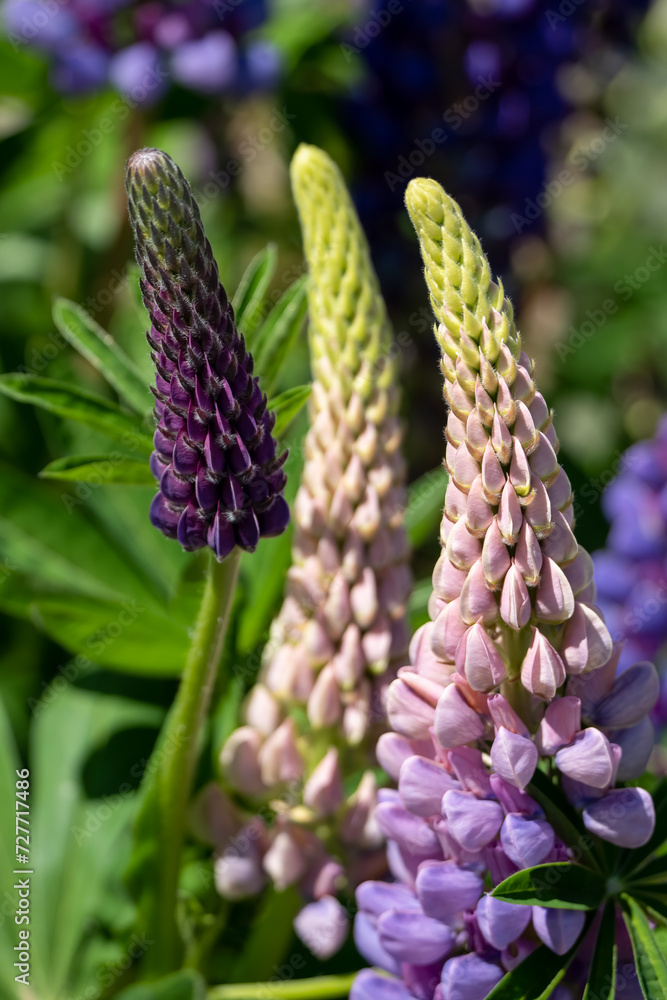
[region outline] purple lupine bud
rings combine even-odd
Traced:
[[[366,771],[353,795],[348,799],[345,812],[340,823],[340,832],[342,840],[346,843],[366,847],[375,847],[381,845],[383,838],[375,817],[375,809],[377,802],[377,782],[373,771]]]
[[[463,790],[473,792],[478,798],[485,798],[492,797],[491,783],[489,774],[484,765],[481,750],[470,747],[459,747],[447,753],[447,760],[460,782]]]
[[[494,800],[479,799],[471,793],[454,790],[447,790],[442,800],[442,812],[447,821],[449,831],[463,847],[474,852],[480,850],[495,838],[503,822],[504,815],[501,805]]]
[[[543,816],[543,812],[535,801],[524,790],[520,789],[506,781],[499,774],[492,774],[489,779],[492,792],[501,804],[506,813],[517,813],[534,818]]]
[[[535,598],[535,616],[539,622],[549,624],[557,624],[565,621],[572,616],[575,604],[571,587],[563,571],[553,559],[546,557],[543,562],[540,574],[540,579]]]
[[[472,689],[478,691],[488,691],[497,685],[504,679],[506,672],[505,664],[498,649],[480,622],[477,622],[466,631],[457,646],[455,663],[458,672],[465,677]]]
[[[405,985],[399,980],[381,976],[369,969],[363,969],[358,973],[350,990],[349,1000],[416,1000]],[[370,961],[365,943],[362,938],[361,944],[355,939],[359,951]],[[383,963],[373,961],[373,964],[383,965]],[[401,971],[397,965],[396,972]]]
[[[505,817],[500,835],[502,846],[508,857],[520,868],[527,868],[541,863],[547,858],[553,848],[555,839],[553,828],[543,819],[532,819],[518,813],[510,813]]]
[[[261,777],[259,758],[262,742],[260,734],[254,729],[248,726],[243,726],[233,732],[226,743],[221,754],[221,766],[231,786],[238,791],[251,795],[260,794],[266,790]]]
[[[271,432],[274,422],[253,372],[253,362],[235,325],[233,311],[218,277],[218,271],[191,189],[176,164],[161,150],[145,149],[137,152],[127,161],[126,177],[129,211],[136,241],[136,256],[142,272],[142,294],[153,323],[148,337],[158,371],[156,387],[156,463],[161,469],[160,490],[151,507],[152,522],[169,537],[177,537],[184,549],[197,549],[208,545],[220,561],[237,545],[252,552],[261,536],[279,535],[287,525],[290,513],[282,495],[285,479],[282,467],[286,454],[277,460]]]
[[[407,758],[402,765],[398,782],[398,787],[402,802],[409,811],[420,817],[429,817],[440,813],[443,796],[447,791],[459,788],[459,783],[441,764],[423,757],[415,755]]]
[[[294,929],[297,935],[317,958],[324,961],[340,950],[348,935],[349,923],[346,910],[333,896],[325,895],[320,899],[305,906],[294,919]]]
[[[376,756],[378,762],[394,781],[398,781],[402,764],[411,756],[416,755],[433,758],[434,748],[431,740],[410,740],[398,733],[389,732],[381,735],[376,746]]]
[[[342,778],[340,770],[338,750],[332,746],[311,773],[304,787],[303,796],[304,804],[315,811],[318,815],[325,816],[333,814],[343,802],[343,793]]]
[[[500,602],[500,614],[503,621],[512,629],[516,631],[520,630],[527,625],[531,615],[531,602],[527,587],[523,577],[517,568],[516,563],[513,562],[505,577]]]
[[[271,734],[280,724],[282,717],[282,710],[280,704],[264,684],[255,684],[248,697],[244,710],[245,720],[248,725],[256,729],[265,736]]]
[[[307,712],[308,718],[313,728],[317,729],[335,725],[340,716],[341,708],[340,691],[333,664],[328,664],[320,672],[308,698],[307,705]]]
[[[261,891],[266,881],[262,865],[260,846],[261,837],[256,822],[239,831],[226,849],[214,859],[214,878],[217,891],[225,898],[232,900],[239,900],[255,895]]]
[[[634,848],[641,847],[649,841],[655,827],[655,809],[651,795],[645,789],[639,788],[612,789],[603,797],[591,803],[584,809],[583,816],[584,824],[590,832],[619,847]]]
[[[624,782],[634,780],[641,776],[645,771],[655,743],[655,733],[653,725],[649,717],[645,716],[642,720],[631,727],[615,731],[610,736],[612,743],[620,747],[621,751],[621,758],[616,775],[617,781]]]
[[[403,911],[413,909],[420,912],[421,906],[415,894],[405,886],[399,883],[391,883],[376,881],[367,881],[356,888],[356,900],[359,910],[377,917],[387,910],[394,909]]]
[[[416,879],[416,891],[424,913],[435,919],[446,922],[462,911],[473,909],[482,893],[483,881],[475,871],[462,868],[450,861],[428,863],[420,869]]]
[[[432,722],[439,744],[445,748],[454,748],[475,740],[482,736],[485,728],[483,719],[466,701],[457,685],[451,684],[442,692],[435,711],[435,717]],[[390,722],[394,725],[393,719],[390,714]]]
[[[540,940],[552,951],[559,955],[563,955],[570,950],[583,930],[586,917],[585,911],[579,910],[557,909],[533,906],[532,911],[533,926]]]
[[[397,678],[389,687],[386,707],[388,720],[393,729],[397,732],[411,740],[428,740],[430,727],[434,725],[435,713],[434,708],[420,697],[402,678]]]
[[[614,682],[611,692],[596,705],[592,713],[593,721],[598,725],[608,728],[622,728],[634,725],[652,710],[658,700],[660,692],[660,682],[656,668],[652,663],[645,661],[634,664],[619,675]]]
[[[615,766],[611,744],[602,732],[593,727],[589,727],[578,734],[570,744],[559,749],[555,756],[556,765],[562,773],[573,780],[601,789],[608,787],[614,774]]]
[[[287,717],[274,732],[270,734],[262,745],[258,755],[261,778],[264,785],[270,787],[287,782],[299,780],[303,773],[304,764],[296,744],[296,729],[293,718]]]
[[[488,709],[497,732],[501,726],[510,732],[529,737],[529,730],[523,721],[502,694],[496,694],[489,697],[487,705]]]
[[[425,965],[439,961],[451,952],[455,944],[455,937],[451,929],[440,921],[427,916],[413,909],[404,910],[390,909],[379,916],[377,926],[380,942],[385,950],[399,961],[421,965]]]
[[[568,674],[580,674],[586,671],[597,670],[607,662],[612,654],[613,644],[610,635],[598,609],[581,601],[576,601],[574,611],[564,628],[560,654]]]
[[[297,840],[293,832],[288,829],[284,829],[277,832],[263,859],[263,868],[279,892],[294,884],[305,872],[307,862],[301,845]]]
[[[412,856],[437,857],[441,854],[439,842],[431,827],[420,818],[414,815],[398,803],[380,802],[376,809],[376,820],[384,836],[397,842],[404,851]]]
[[[475,912],[479,927],[485,939],[497,950],[502,951],[521,936],[530,922],[532,914],[530,906],[517,905],[499,900],[490,895],[483,895],[479,901]]]
[[[539,582],[543,559],[542,550],[539,542],[533,530],[525,519],[522,523],[514,557],[515,565],[526,583],[530,587],[535,587]]]
[[[537,748],[530,738],[512,732],[501,726],[497,733],[491,749],[491,760],[495,771],[508,782],[522,789],[529,783],[533,776],[538,760],[538,752]]]
[[[457,648],[460,640],[466,632],[468,627],[461,617],[459,599],[457,598],[444,606],[433,622],[428,624],[432,626],[430,633],[430,645],[432,655],[445,662],[454,663]],[[411,661],[415,664],[420,663],[424,658],[421,647],[414,657],[411,656]],[[443,663],[439,663],[440,671]]]
[[[521,681],[526,688],[538,697],[548,701],[554,698],[558,689],[565,680],[565,669],[559,655],[543,634],[537,629],[533,627],[533,637],[523,661],[521,672]]]
[[[503,976],[503,971],[500,966],[473,953],[449,959],[445,964],[442,971],[442,996],[448,1000],[484,1000],[495,986],[499,983]]]
[[[560,748],[573,741],[577,732],[581,729],[581,699],[571,696],[565,696],[554,701],[549,704],[541,721],[537,736],[538,746],[541,754],[548,756],[555,754]]]

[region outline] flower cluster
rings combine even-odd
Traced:
[[[265,0],[217,0],[210,2],[203,0],[181,4],[112,0],[102,3],[92,3],[82,0],[46,4],[37,0],[4,0],[0,11],[5,31],[14,47],[27,45],[46,52],[52,59],[52,83],[62,93],[82,93],[96,90],[109,84],[138,104],[151,103],[163,94],[169,79],[195,91],[210,94],[273,86],[279,71],[279,60],[275,49],[267,43],[256,40],[242,47],[238,44],[244,33],[258,26],[265,17]]]
[[[547,765],[591,834],[622,847],[639,847],[649,840],[656,820],[651,796],[642,789],[614,787],[642,773],[654,740],[647,716],[658,696],[657,672],[650,663],[637,663],[616,678],[617,654],[595,599],[592,560],[573,537],[573,491],[558,461],[553,416],[534,384],[532,363],[524,352],[501,284],[492,282],[487,260],[457,206],[434,181],[415,180],[408,186],[407,205],[419,236],[442,355],[445,397],[448,404],[446,465],[450,476],[441,531],[443,550],[434,570],[429,622],[417,631],[410,646],[410,666],[402,667],[388,692],[387,706],[392,732],[379,737],[377,752],[380,763],[398,783],[398,790],[381,790],[375,819],[389,841],[388,858],[396,883],[368,882],[357,890],[356,942],[364,957],[401,978],[389,980],[367,970],[356,979],[352,1000],[483,1000],[504,975],[541,942],[559,955],[569,951],[584,927],[583,911],[508,904],[484,892],[516,871],[545,862],[568,860],[581,845],[564,843],[546,817],[535,783]]]
[[[237,546],[253,552],[260,537],[281,534],[289,520],[289,510],[282,494],[286,479],[282,466],[288,453],[276,458],[276,443],[271,434],[275,419],[253,373],[253,360],[235,326],[234,313],[219,279],[217,265],[202,226],[199,211],[188,184],[177,165],[163,151],[147,148],[134,153],[127,164],[126,181],[130,217],[136,240],[136,256],[142,271],[141,290],[152,323],[148,338],[157,371],[154,393],[156,423],[151,468],[160,486],[150,508],[151,522],[168,537],[177,538],[186,551],[209,546],[220,561]]]
[[[406,502],[400,428],[397,416],[399,400],[389,325],[363,234],[338,169],[321,150],[301,145],[292,163],[292,182],[301,220],[309,269],[310,346],[314,378],[303,474],[295,505],[293,555],[283,606],[271,629],[260,677],[247,698],[245,724],[231,735],[221,753],[225,782],[247,800],[275,799],[276,820],[260,853],[254,841],[255,870],[243,862],[248,884],[240,888],[236,869],[224,857],[218,868],[218,886],[223,895],[255,890],[267,874],[279,889],[297,881],[313,902],[297,919],[297,930],[318,955],[331,954],[344,939],[347,924],[334,897],[337,889],[384,870],[382,839],[372,816],[377,792],[373,772],[366,771],[352,797],[343,796],[343,779],[371,764],[370,750],[384,716],[384,690],[407,652],[406,606],[411,586],[406,537],[402,522]],[[317,937],[313,927],[334,927],[334,933]],[[347,872],[335,857],[345,855]]]
[[[619,662],[620,669],[626,669],[637,657],[662,658],[667,634],[667,419],[663,417],[652,440],[636,443],[622,455],[618,474],[605,491],[602,502],[604,512],[611,525],[606,548],[593,554],[599,599],[612,635],[625,643]],[[663,725],[667,722],[667,673],[663,673],[662,693],[655,713],[656,720]]]

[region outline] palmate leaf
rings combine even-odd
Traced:
[[[124,411],[114,403],[92,393],[69,384],[37,376],[18,373],[0,374],[0,392],[16,401],[37,406],[66,419],[74,420],[103,433],[132,449],[149,455],[153,448],[152,439],[139,418]]]
[[[590,926],[593,916],[589,914],[585,925],[577,941],[565,955],[559,956],[544,945],[540,946],[515,968],[504,976],[498,985],[487,995],[486,1000],[547,1000],[563,978]]]
[[[122,455],[95,454],[67,456],[57,459],[48,464],[39,474],[40,478],[64,481],[90,483],[98,485],[155,485],[155,479],[150,471],[147,460],[142,461]]]
[[[631,939],[639,983],[646,1000],[667,1000],[667,956],[661,946],[662,942],[657,941],[645,913],[635,899],[624,893],[621,897],[623,908],[623,915]]]
[[[599,1000],[603,997],[607,1000],[614,1000],[616,991],[617,948],[616,943],[616,910],[614,900],[609,900],[606,905],[599,931],[584,993],[583,1000]]]
[[[252,344],[261,320],[265,296],[277,263],[277,250],[275,244],[270,243],[253,258],[243,275],[236,290],[232,302],[237,324],[246,339],[249,349],[253,350]]]
[[[77,351],[96,368],[109,384],[128,405],[139,414],[143,416],[152,409],[152,398],[149,388],[129,357],[116,342],[81,306],[64,298],[59,298],[54,301],[53,312],[53,319],[60,332]]]
[[[274,436],[279,439],[306,403],[312,392],[312,386],[308,384],[299,386],[286,390],[267,404],[276,416],[276,421],[273,432]]]
[[[589,868],[567,862],[543,864],[519,871],[508,877],[493,890],[492,896],[506,902],[528,905],[539,905],[543,907],[582,910],[598,910],[606,894],[606,884],[603,877]]]

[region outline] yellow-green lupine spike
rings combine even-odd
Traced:
[[[418,178],[409,183],[406,193],[406,206],[418,234],[432,306],[438,322],[456,338],[463,331],[482,348],[492,362],[496,360],[500,343],[507,343],[513,354],[517,353],[518,338],[514,327],[511,306],[504,296],[502,284],[493,282],[488,261],[475,234],[470,229],[457,203],[432,179]],[[436,330],[436,335],[441,342],[445,332]]]
[[[316,147],[304,144],[297,148],[290,169],[293,191],[300,217],[305,251],[310,271],[309,294],[310,340],[314,374],[327,383],[320,370],[320,359],[325,356],[338,374],[343,367],[350,375],[344,388],[347,399],[354,389],[367,401],[375,388],[388,388],[395,379],[394,364],[390,363],[391,329],[364,233],[338,167],[325,152]]]

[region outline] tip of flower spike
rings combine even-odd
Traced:
[[[152,194],[157,194],[160,183],[176,192],[178,197],[182,197],[186,187],[186,182],[180,169],[171,157],[165,151],[152,147],[145,147],[134,152],[129,158],[126,164],[125,181],[128,194],[131,199],[140,197],[143,188]]]

